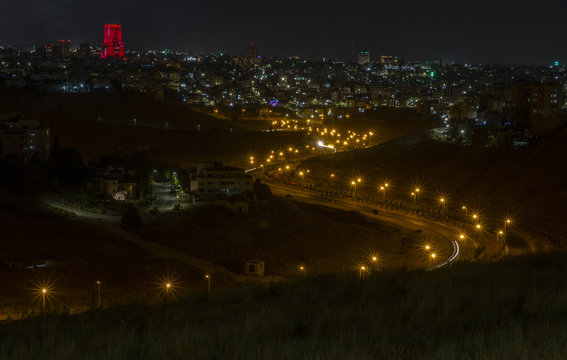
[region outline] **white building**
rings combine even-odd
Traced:
[[[253,177],[245,173],[243,169],[235,167],[224,166],[220,163],[214,162],[208,162],[206,163],[199,163],[195,172],[191,174],[191,185],[190,190],[197,194],[204,195],[208,194],[213,195],[225,195],[227,196],[247,193],[253,191]]]

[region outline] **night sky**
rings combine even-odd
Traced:
[[[353,38],[356,50],[368,49],[373,59],[382,54],[392,54],[407,59],[439,58],[460,63],[513,63],[550,65],[554,58],[567,63],[565,15],[567,11],[567,0],[543,0],[529,3],[525,0],[459,1],[310,1],[247,1],[117,0],[84,1],[74,0],[7,0],[8,4],[2,4],[0,15],[0,45],[22,45],[39,44],[62,38],[71,39],[72,43],[87,42],[98,45],[102,42],[103,27],[105,23],[120,23],[123,27],[123,38],[127,48],[177,49],[208,53],[221,51],[228,54],[243,55],[248,41],[256,41],[260,55],[306,56],[353,59]]]

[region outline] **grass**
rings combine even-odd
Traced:
[[[213,294],[210,300],[202,293],[176,299],[166,304],[149,306],[142,303],[91,311],[80,315],[48,314],[5,325],[0,329],[0,358],[19,359],[41,358],[60,359],[332,359],[562,359],[567,349],[567,304],[566,253],[513,257],[498,263],[461,264],[439,271],[401,271],[378,273],[361,280],[352,274],[325,275],[261,287],[221,291]]]

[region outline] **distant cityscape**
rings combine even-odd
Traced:
[[[196,106],[213,107],[216,115],[222,115],[224,108],[248,108],[261,115],[269,116],[271,109],[284,109],[295,112],[295,120],[280,123],[283,130],[309,129],[309,125],[344,117],[351,113],[388,108],[406,108],[438,116],[445,129],[438,137],[447,141],[493,146],[502,145],[527,146],[538,137],[567,123],[566,82],[566,66],[556,61],[546,67],[538,67],[492,64],[447,64],[438,59],[411,61],[392,55],[373,56],[363,49],[352,62],[323,59],[309,59],[294,57],[277,57],[261,54],[254,41],[245,46],[241,55],[216,54],[198,55],[187,52],[164,50],[136,50],[125,47],[121,25],[108,23],[104,28],[104,39],[100,47],[85,43],[75,44],[65,39],[23,50],[0,48],[0,92],[51,92],[74,93],[105,92],[145,92],[160,100],[176,101]]]

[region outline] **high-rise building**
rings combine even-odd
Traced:
[[[121,25],[117,24],[105,24],[104,33],[104,39],[101,50],[101,58],[124,58],[124,43],[122,42],[122,38]]]
[[[80,43],[78,48],[77,55],[78,56],[82,58],[87,58],[91,56],[91,48],[89,43]]]
[[[70,40],[58,40],[59,54],[59,56],[64,57],[65,57],[69,56],[70,52]]]
[[[45,55],[49,57],[66,57],[70,55],[70,40],[58,40],[57,42],[45,45]]]
[[[366,50],[362,50],[358,55],[358,64],[361,65],[365,65],[370,63],[370,56],[368,51]]]
[[[249,45],[247,49],[246,50],[246,58],[249,60],[256,59],[257,57],[257,50],[255,42],[249,42]]]

